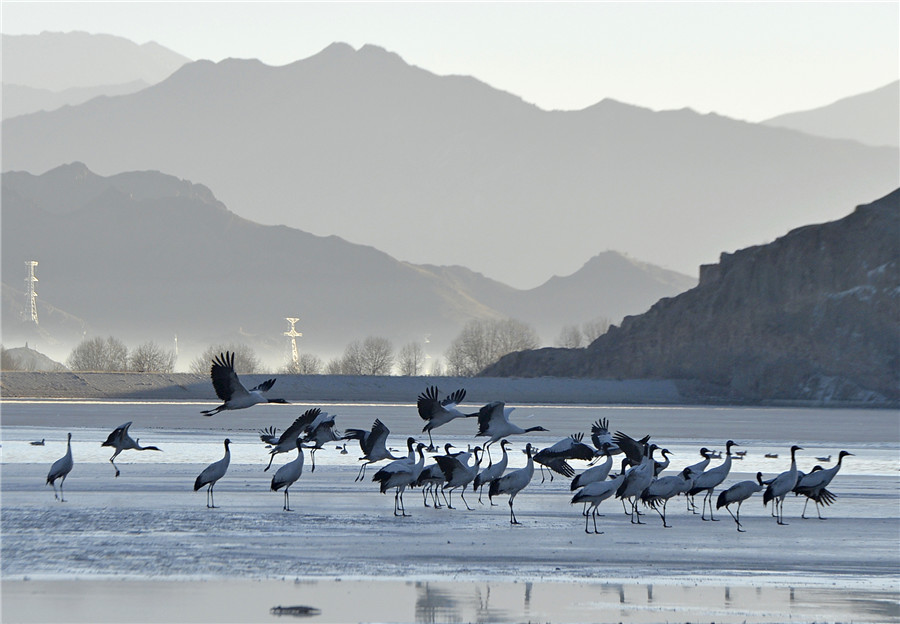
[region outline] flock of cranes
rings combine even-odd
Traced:
[[[808,475],[797,470],[796,453],[803,449],[795,444],[791,449],[791,468],[766,481],[761,474],[715,493],[729,476],[734,458],[742,458],[745,451],[732,451],[738,444],[729,439],[722,462],[710,468],[713,453],[705,447],[699,450],[703,460],[664,477],[661,473],[670,466],[670,451],[650,441],[650,435],[637,440],[621,432],[610,434],[607,420],[599,420],[592,425],[589,445],[580,432],[541,450],[525,444],[526,466],[508,471],[510,436],[548,430],[540,426],[522,428],[509,420],[513,409],[496,400],[469,414],[459,410],[467,392],[462,388],[441,399],[437,387],[428,387],[417,399],[417,409],[429,438],[428,446],[412,437],[406,438],[407,456],[395,456],[388,446],[389,429],[377,418],[370,429],[348,429],[342,433],[335,428],[335,417],[317,408],[308,409],[280,434],[274,426],[258,432],[269,451],[268,472],[276,455],[296,451],[296,457],[279,468],[272,477],[271,491],[284,490],[283,511],[291,511],[289,488],[302,477],[305,450],[310,450],[311,471],[315,470],[315,452],[330,443],[343,442],[338,448],[345,454],[347,440],[357,440],[362,454],[356,481],[364,481],[366,466],[390,460],[372,476],[381,493],[394,492],[394,516],[408,516],[402,497],[407,489],[420,487],[425,507],[454,509],[452,498],[455,490],[468,510],[472,509],[465,497],[467,487],[479,492],[478,503],[487,487],[490,506],[496,496],[507,495],[510,524],[519,524],[514,511],[514,500],[534,479],[535,467],[570,478],[571,504],[582,503],[586,533],[602,534],[597,527],[598,507],[604,501],[614,497],[622,501],[623,509],[633,524],[644,524],[639,504],[656,512],[667,529],[667,502],[679,495],[685,496],[688,512],[697,513],[694,497],[702,494],[700,519],[715,521],[712,508],[728,510],[739,532],[745,531],[739,517],[742,503],[762,490],[764,506],[772,502],[772,514],[780,526],[784,524],[783,500],[792,492],[807,499],[800,517],[805,518],[808,501],[815,501],[818,518],[822,519],[820,507],[832,504],[837,497],[826,488],[840,470],[843,458],[853,454],[842,450],[835,465],[827,470],[817,466]],[[211,368],[212,385],[223,404],[202,414],[210,417],[223,410],[242,409],[264,402],[287,403],[282,399],[267,399],[264,395],[275,384],[273,378],[247,391],[234,371],[234,355],[226,352],[214,358]],[[425,452],[435,453],[432,431],[458,418],[477,418],[477,437],[487,438],[483,445],[456,452],[450,443],[426,465]],[[230,462],[230,439],[224,439],[224,457],[206,467],[195,479],[194,491],[207,487],[207,508],[215,508],[214,485],[226,475]],[[123,450],[160,451],[156,446],[142,446],[129,436],[130,421],[115,429],[101,445],[115,449],[110,461],[118,478],[120,471],[114,460]],[[57,499],[64,502],[63,484],[74,465],[69,432],[66,455],[53,463],[47,478]],[[495,463],[491,457],[490,446],[500,441],[501,456]],[[579,460],[588,464],[578,475],[570,463]],[[619,472],[611,475],[617,455],[622,455]],[[653,459],[658,450],[663,460]],[[736,514],[729,508],[736,503]]]

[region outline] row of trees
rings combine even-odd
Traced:
[[[66,362],[70,370],[85,371],[120,372],[126,371],[135,372],[172,372],[175,366],[176,356],[174,350],[165,349],[152,341],[141,344],[130,352],[122,341],[111,336],[106,338],[97,337],[84,340],[75,347]]]
[[[314,354],[302,353],[297,362],[291,362],[279,372],[287,374],[376,375],[398,374],[402,376],[433,375],[473,376],[508,353],[537,348],[541,345],[537,332],[530,325],[514,319],[493,320],[477,319],[468,322],[446,351],[446,367],[438,360],[432,360],[430,370],[425,370],[428,358],[422,343],[408,342],[396,352],[390,339],[372,336],[349,343],[341,356],[326,362]],[[113,337],[95,337],[81,342],[72,352],[67,361],[69,369],[79,371],[173,372],[176,360],[175,350],[165,349],[154,342],[147,342],[129,351],[123,342]],[[190,363],[189,372],[207,375],[213,357],[224,351],[234,351],[237,374],[262,373],[262,363],[252,348],[242,344],[212,345]],[[607,330],[610,323],[605,319],[597,319],[579,326],[565,326],[557,340],[557,346],[575,348],[586,346]]]

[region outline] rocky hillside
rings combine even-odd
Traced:
[[[691,379],[697,381],[695,392],[739,400],[801,400],[894,402],[900,399],[900,316],[897,309],[900,290],[900,189],[836,221],[799,228],[771,243],[722,255],[718,264],[701,267],[700,285],[680,295],[659,301],[645,314],[628,317],[584,350],[548,349],[511,354],[484,372],[485,376],[539,376]]]

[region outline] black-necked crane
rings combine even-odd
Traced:
[[[452,509],[452,494],[454,489],[461,488],[461,497],[468,510],[472,509],[468,504],[464,496],[465,489],[477,476],[482,458],[481,454],[482,448],[477,446],[473,449],[474,459],[474,464],[468,465],[469,454],[461,454],[455,457],[451,455],[436,456],[435,459],[446,478],[442,491],[449,489],[449,496],[448,509]]]
[[[802,494],[807,497],[801,517],[802,519],[806,519],[805,512],[810,499],[814,500],[816,504],[817,515],[819,519],[826,519],[821,516],[819,509],[820,505],[825,504],[830,504],[834,499],[834,495],[828,492],[828,496],[823,496],[823,492],[827,492],[826,488],[837,474],[841,467],[843,458],[847,456],[853,456],[854,454],[844,450],[841,450],[836,465],[831,468],[812,472],[798,479],[797,485],[792,490],[797,494]]]
[[[34,441],[30,442],[30,445],[35,446],[44,446],[45,444],[45,439],[42,438],[40,441]]]
[[[298,417],[294,421],[285,431],[278,435],[276,427],[272,426],[259,431],[261,441],[271,446],[269,463],[263,471],[268,471],[271,466],[276,454],[289,452],[296,448],[296,440],[307,431],[312,423],[323,414],[320,408],[310,408]]]
[[[272,378],[248,390],[240,381],[234,367],[234,353],[226,351],[214,357],[210,370],[211,379],[216,394],[223,404],[211,410],[205,410],[200,413],[206,416],[213,416],[221,411],[248,408],[259,403],[288,403],[284,399],[276,398],[266,398],[265,393],[270,390],[276,380]]]
[[[388,451],[386,443],[390,430],[377,418],[373,424],[371,430],[355,429],[346,429],[343,439],[353,439],[358,440],[363,456],[358,459],[364,461],[355,480],[360,482],[364,477],[366,468],[369,464],[376,463],[385,459],[397,460],[402,458],[393,455]]]
[[[706,470],[711,460],[710,451],[706,447],[702,447],[699,451],[699,454],[704,458],[701,461],[689,466],[693,475],[695,479]],[[696,509],[692,495],[688,492],[685,497],[687,504],[687,511],[696,514]]]
[[[500,443],[501,444],[502,456],[500,460],[496,463],[492,462],[476,476],[473,482],[473,490],[479,490],[479,497],[478,502],[483,504],[482,499],[483,490],[485,485],[489,485],[492,481],[502,476],[506,470],[508,463],[508,456],[507,447],[511,444],[507,439],[503,439]],[[491,505],[494,505],[493,501],[489,501]]]
[[[675,496],[686,493],[692,487],[693,479],[690,468],[686,467],[679,474],[654,479],[641,495],[641,500],[656,511],[662,519],[664,528],[672,528],[666,522],[666,509],[668,501]],[[662,505],[662,511],[659,510]]]
[[[272,491],[277,491],[283,487],[284,489],[284,500],[283,511],[292,511],[289,504],[289,488],[301,477],[304,463],[304,458],[303,443],[298,437],[295,442],[296,448],[298,453],[296,458],[280,467],[273,476],[270,487]]]
[[[335,416],[322,411],[306,429],[303,441],[310,450],[311,460],[311,465],[310,472],[315,472],[315,451],[321,449],[326,444],[343,439],[343,434],[335,429]]]
[[[534,470],[534,463],[532,455],[532,445],[527,442],[525,450],[527,457],[527,464],[523,467],[509,472],[500,478],[493,481],[489,488],[489,499],[505,493],[509,495],[508,503],[510,510],[510,524],[520,524],[515,515],[513,506],[516,495],[526,487],[532,481]]]
[[[725,507],[736,523],[738,532],[745,532],[742,527],[739,517],[741,504],[754,494],[762,490],[765,486],[763,481],[761,472],[757,472],[756,480],[747,480],[736,483],[720,493],[717,500],[716,507],[718,509]],[[736,515],[730,511],[729,505],[736,502],[738,505]]]
[[[115,469],[115,477],[120,476],[120,471],[113,461],[123,450],[132,450],[143,451],[147,450],[158,451],[162,450],[155,446],[150,446],[142,447],[139,443],[139,439],[136,440],[131,438],[128,432],[129,427],[133,424],[131,420],[115,429],[100,446],[112,447],[116,449],[109,460]]]
[[[549,447],[539,450],[534,456],[534,461],[541,466],[542,484],[544,480],[543,469],[544,465],[551,470],[551,482],[553,478],[552,472],[556,472],[568,478],[573,477],[575,473],[568,461],[577,459],[590,462],[596,456],[593,448],[582,442],[584,433],[577,433],[563,439]]]
[[[592,516],[594,525],[594,534],[602,534],[603,532],[598,531],[596,523],[597,510],[600,503],[609,498],[614,494],[622,482],[622,475],[617,475],[611,479],[595,481],[586,484],[575,494],[571,500],[572,504],[581,502],[585,504],[585,510],[582,512],[585,517],[585,532],[589,534],[588,525],[588,518]]]
[[[204,469],[196,479],[193,487],[194,491],[198,491],[202,487],[208,485],[207,494],[207,508],[215,508],[213,490],[215,483],[224,476],[229,466],[230,460],[230,451],[229,446],[231,442],[227,437],[224,441],[225,452],[223,458],[211,464]]]
[[[776,520],[779,525],[785,525],[783,518],[783,503],[786,496],[797,485],[798,475],[796,460],[796,451],[803,449],[797,445],[791,446],[791,464],[789,470],[781,473],[771,481],[765,491],[763,497],[764,507],[769,501],[773,501]]]
[[[432,430],[445,424],[457,418],[463,418],[477,416],[478,412],[467,414],[460,411],[457,406],[464,400],[466,393],[465,389],[459,389],[440,400],[438,387],[431,386],[418,396],[417,403],[417,409],[420,416],[426,423],[422,431],[429,434],[429,442],[428,451],[432,453],[435,449],[432,438]]]
[[[405,508],[402,497],[406,488],[414,486],[424,467],[424,454],[425,444],[416,442],[411,436],[407,441],[410,457],[393,461],[377,471],[372,480],[380,484],[380,491],[383,495],[390,488],[395,488],[394,505],[394,515],[406,517]],[[415,454],[418,454],[418,460],[415,459]]]
[[[601,443],[602,448],[600,452],[606,455],[606,459],[603,463],[594,465],[575,476],[570,485],[570,490],[574,491],[591,483],[599,481],[604,481],[608,478],[613,462],[611,447],[610,443]]]
[[[663,461],[654,461],[654,475],[659,476],[661,472],[665,470],[670,464],[669,455],[674,455],[667,448],[660,449],[660,453],[663,457]]]
[[[61,502],[65,502],[63,492],[63,484],[67,476],[71,471],[74,465],[71,447],[71,442],[72,434],[68,432],[67,441],[67,450],[65,455],[53,463],[48,474],[46,483],[53,487],[55,498]],[[60,482],[59,492],[57,495],[55,482],[58,478]]]
[[[710,521],[717,521],[713,515],[713,503],[712,498],[715,488],[719,486],[727,477],[732,467],[732,457],[731,448],[738,445],[730,439],[726,444],[726,456],[722,463],[712,468],[705,471],[694,478],[692,487],[688,493],[692,497],[700,493],[704,493],[701,519],[706,521],[705,514],[707,502],[710,510]]]
[[[825,463],[830,463],[831,461],[831,456],[830,454],[827,456],[823,456],[814,458],[818,461]]]
[[[491,444],[506,437],[540,431],[548,431],[543,426],[535,426],[527,428],[523,428],[510,422],[509,417],[514,408],[505,406],[503,401],[494,401],[483,406],[478,413],[479,430],[475,437],[484,436],[489,438],[484,447],[487,452]]]
[[[632,524],[645,524],[640,519],[640,514],[637,509],[637,502],[642,493],[652,482],[654,478],[654,461],[652,457],[653,451],[659,448],[654,444],[648,444],[645,449],[644,457],[639,464],[628,469],[625,473],[621,483],[616,492],[616,497],[623,500],[632,499],[631,520]],[[628,450],[621,446],[627,455]]]

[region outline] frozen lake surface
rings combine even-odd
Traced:
[[[494,508],[467,493],[473,511],[425,508],[418,489],[404,495],[409,518],[392,516],[393,495],[381,495],[372,481],[356,482],[358,443],[348,441],[346,455],[330,444],[316,453],[316,472],[311,472],[308,452],[303,476],[291,489],[292,514],[282,511],[283,494],[268,489],[272,473],[296,453],[278,454],[270,472],[263,472],[269,456],[256,431],[267,426],[286,427],[309,405],[265,406],[205,418],[198,413],[208,402],[10,401],[1,404],[3,621],[275,621],[268,609],[279,604],[311,604],[322,612],[311,621],[698,621],[898,621],[900,550],[900,420],[896,411],[768,408],[630,407],[516,405],[511,419],[524,427],[542,425],[551,431],[512,438],[511,467],[523,466],[526,441],[543,448],[577,431],[589,436],[591,422],[608,417],[611,430],[651,438],[674,453],[668,475],[699,460],[700,446],[721,450],[731,438],[747,456],[734,464],[724,487],[762,471],[767,479],[789,468],[791,444],[799,444],[798,465],[806,472],[845,451],[853,452],[830,487],[839,499],[823,511],[828,520],[800,520],[804,499],[790,496],[785,504],[786,526],[777,526],[758,494],[740,508],[747,533],[739,533],[724,508],[711,523],[687,512],[682,497],[669,503],[669,530],[650,509],[642,526],[631,525],[618,500],[601,504],[600,535],[585,535],[581,507],[570,505],[569,481],[558,476],[541,484],[540,473],[516,499],[516,513],[523,526],[509,526],[505,495]],[[414,404],[334,404],[316,404],[337,417],[337,428],[369,428],[376,417],[391,428],[390,445],[403,455],[407,435],[427,441]],[[202,601],[207,609],[170,610],[174,601],[156,600],[141,620],[114,614],[103,620],[86,599],[60,602],[48,596],[103,596],[108,592],[176,595],[184,585],[220,598]],[[206,465],[222,457],[225,436],[233,441],[230,471],[215,488],[218,509],[205,509],[205,492],[192,492],[193,480]],[[122,475],[115,479],[109,449],[99,445],[116,426],[132,420],[131,436],[161,448],[163,453],[125,451],[116,459]],[[64,454],[66,434],[72,431],[75,466],[65,485],[67,503],[57,503],[45,481],[50,464]],[[476,421],[454,421],[434,431],[434,444],[475,445]],[[372,614],[362,611],[367,593],[396,596],[402,608]],[[229,605],[228,593],[246,595],[253,613]]]

